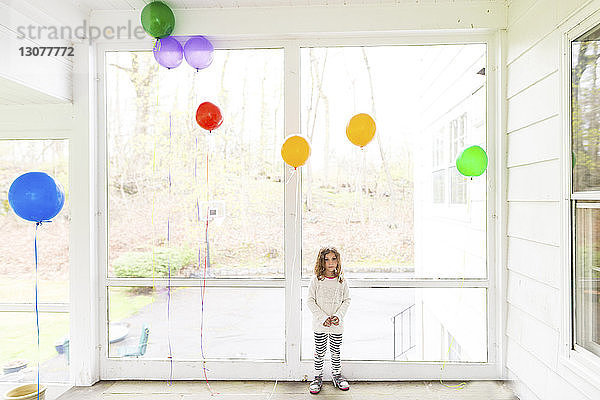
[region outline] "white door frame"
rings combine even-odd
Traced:
[[[487,176],[487,279],[458,279],[438,280],[416,279],[388,280],[351,280],[352,287],[478,287],[487,289],[487,327],[488,363],[445,363],[443,379],[501,379],[503,368],[502,352],[503,330],[504,275],[501,271],[505,254],[505,206],[496,206],[504,197],[504,165],[505,141],[501,139],[504,109],[500,98],[503,76],[498,73],[501,69],[501,33],[496,31],[476,32],[445,32],[432,34],[387,34],[363,36],[328,36],[324,38],[310,35],[286,39],[213,40],[216,49],[262,48],[284,48],[284,95],[285,135],[300,132],[300,48],[315,46],[344,46],[409,45],[479,43],[487,43],[487,146],[490,157]],[[309,282],[301,279],[300,268],[293,268],[301,258],[301,219],[297,220],[294,205],[301,204],[297,176],[291,176],[292,169],[286,166],[285,207],[284,247],[285,253],[285,279],[229,279],[225,282],[214,279],[208,279],[205,286],[252,287],[284,287],[286,296],[285,309],[285,361],[254,361],[224,360],[206,361],[210,369],[209,379],[300,380],[312,373],[312,362],[300,359],[301,327],[301,287]],[[107,358],[107,330],[99,328],[107,326],[107,286],[131,286],[148,284],[148,280],[106,278],[107,252],[106,134],[105,115],[105,78],[104,51],[152,50],[152,42],[140,41],[99,43],[96,47],[97,89],[97,106],[98,118],[96,196],[100,218],[98,222],[98,256],[97,261],[99,304],[98,322],[100,338],[100,379],[130,379],[163,380],[170,376],[170,364],[169,360]],[[437,380],[442,375],[440,362],[344,361],[344,373],[351,380]],[[174,379],[202,379],[201,361],[185,361],[173,360]],[[202,279],[172,280],[172,285],[201,286]],[[158,285],[165,284],[164,280],[155,279]]]

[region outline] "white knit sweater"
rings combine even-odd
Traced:
[[[315,275],[311,280],[308,291],[307,305],[313,315],[313,332],[342,334],[344,325],[343,319],[350,304],[350,298],[348,282],[345,278],[341,284],[337,278],[326,278],[319,280]],[[337,316],[339,319],[339,325],[332,325],[329,327],[322,326],[324,321],[330,316]]]

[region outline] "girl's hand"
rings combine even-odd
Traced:
[[[323,323],[323,326],[327,327],[331,326],[332,323],[331,318],[332,317],[328,317]]]
[[[333,316],[331,317],[330,318],[330,322],[334,325],[339,325],[339,318],[337,316]]]

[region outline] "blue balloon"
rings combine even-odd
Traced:
[[[9,204],[17,215],[26,220],[36,222],[48,221],[57,215],[61,210],[64,204],[65,198],[64,192],[60,184],[47,174],[42,172],[29,172],[20,176],[11,184],[8,195]]]

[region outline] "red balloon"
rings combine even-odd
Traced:
[[[223,123],[223,118],[220,110],[217,106],[209,102],[205,102],[200,104],[197,110],[196,116],[196,120],[199,125],[203,128],[207,130],[211,131],[219,127]]]

